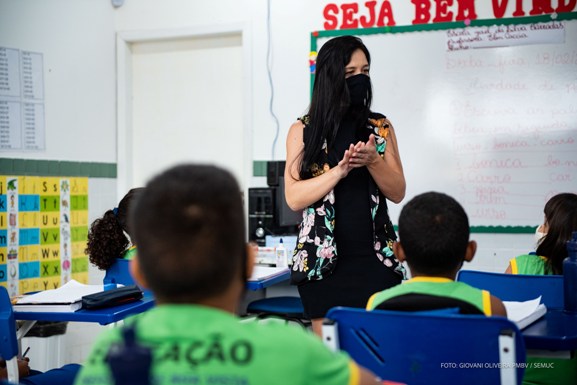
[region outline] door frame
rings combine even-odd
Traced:
[[[240,34],[242,43],[242,67],[243,123],[244,151],[243,180],[240,187],[245,192],[248,188],[252,175],[252,105],[252,69],[251,32],[248,24],[241,23],[178,29],[128,31],[118,32],[116,40],[117,62],[117,182],[117,197],[121,197],[132,187],[129,181],[133,180],[132,157],[132,136],[133,132],[132,109],[132,44],[166,40],[215,37],[221,35]]]

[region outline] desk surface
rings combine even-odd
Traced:
[[[564,350],[577,350],[577,314],[569,314],[560,309],[549,309],[544,317],[522,330],[525,343],[527,349],[548,350],[553,350],[557,351]]]
[[[104,325],[120,321],[130,315],[143,312],[154,306],[154,299],[150,292],[145,292],[144,297],[140,300],[124,305],[102,309],[92,310],[81,310],[74,312],[14,312],[15,319],[19,320],[36,321],[59,321],[82,322],[95,322]],[[272,267],[270,272],[263,270],[264,277],[253,277],[247,283],[246,288],[253,291],[264,289],[268,287],[287,280],[290,278],[290,271],[288,268],[281,271],[276,271]]]
[[[255,266],[255,270],[258,274],[253,273],[253,276],[248,280],[246,285],[247,289],[255,291],[258,290],[263,289],[281,282],[286,281],[290,279],[290,270],[287,268],[279,271],[278,268],[273,267],[269,268],[262,266]]]
[[[130,315],[140,313],[146,311],[154,305],[154,299],[151,294],[145,292],[144,297],[140,300],[123,305],[101,309],[89,310],[81,310],[74,312],[25,312],[19,311],[13,313],[16,320],[41,321],[60,321],[83,322],[95,322],[104,325],[120,321]]]

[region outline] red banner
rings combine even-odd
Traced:
[[[329,3],[323,8],[324,25],[325,30],[366,28],[396,26],[393,3],[389,0],[373,1],[343,3],[339,4]],[[414,12],[411,24],[418,24],[440,23],[473,20],[478,18],[475,0],[411,0]],[[511,17],[535,16],[576,11],[577,0],[533,0],[530,9],[525,9],[521,0],[491,0],[492,16],[496,19],[504,18],[510,1],[512,10]],[[485,3],[490,0],[481,0]]]

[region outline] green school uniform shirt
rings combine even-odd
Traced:
[[[521,255],[517,257],[510,260],[512,274],[542,275],[549,275],[553,274],[549,265],[546,257],[534,255]]]
[[[125,323],[135,323],[138,343],[153,347],[152,375],[154,384],[229,384],[264,385],[288,383],[292,385],[307,384],[356,384],[360,382],[359,368],[345,353],[329,351],[318,337],[296,326],[279,323],[261,324],[254,322],[240,322],[240,318],[221,310],[195,305],[160,305],[148,311],[128,319]],[[110,369],[104,360],[111,345],[121,340],[121,326],[102,333],[75,381],[77,385],[113,384]]]
[[[552,385],[577,384],[577,354],[573,351],[574,357],[569,359],[542,357],[527,357],[528,367],[525,371],[523,382],[524,385]],[[534,255],[521,255],[510,260],[511,270],[512,274],[541,275],[553,275],[545,257]]]
[[[372,295],[367,304],[367,310],[373,310],[380,304],[392,298],[407,294],[426,294],[438,296],[448,297],[468,302],[475,306],[487,316],[492,315],[490,296],[488,291],[478,289],[461,282],[456,282],[447,278],[437,277],[428,277],[420,276],[404,281],[400,284]]]
[[[136,246],[132,246],[124,252],[121,258],[126,260],[130,260],[133,259],[136,254]]]

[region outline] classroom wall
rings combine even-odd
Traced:
[[[2,151],[2,157],[103,162],[117,161],[116,102],[116,63],[115,40],[116,33],[131,31],[160,31],[209,27],[217,25],[242,24],[250,31],[251,68],[249,72],[252,86],[251,119],[253,127],[252,160],[284,159],[285,153],[284,141],[289,128],[296,118],[306,111],[309,94],[309,68],[310,32],[324,28],[323,8],[330,2],[325,0],[296,0],[292,2],[264,0],[223,0],[216,3],[197,0],[126,0],[123,6],[115,9],[109,1],[71,0],[0,0],[0,45],[43,53],[45,65],[46,99],[46,150],[39,152],[24,152]],[[402,2],[395,4],[395,17],[398,23],[409,23],[415,13],[411,6]],[[270,25],[270,65],[273,91],[272,116],[270,109],[271,88],[267,71],[267,26]],[[493,15],[490,2],[475,1],[479,18],[489,18]],[[264,177],[254,177],[249,183],[250,187],[266,185]],[[394,122],[394,111],[385,111]],[[524,0],[526,11],[532,1]],[[401,155],[403,147],[411,144],[400,142]],[[207,91],[207,97],[219,98]],[[348,1],[332,1],[337,5]],[[159,149],[158,157],[162,157],[163,149]],[[271,13],[267,24],[267,11]],[[509,14],[513,4],[509,4]]]
[[[252,147],[252,160],[260,160],[283,159],[285,155],[284,141],[289,127],[306,109],[309,89],[308,53],[310,49],[309,33],[321,24],[323,1],[270,1],[270,33],[271,37],[270,62],[274,93],[273,111],[278,119],[278,123],[272,115],[269,106],[271,91],[267,70],[267,0],[247,1],[239,1],[229,0],[216,2],[171,0],[164,1],[161,8],[156,0],[145,0],[136,2],[128,1],[116,13],[116,31],[177,31],[181,29],[199,29],[216,26],[241,25],[251,37],[249,49],[252,53],[250,74],[252,91],[251,112],[253,142]],[[250,186],[266,185],[265,179],[256,177],[251,181]]]
[[[100,162],[116,162],[115,97],[115,51],[114,10],[108,1],[38,0],[1,0],[0,5],[0,46],[42,53],[44,64],[46,139],[46,150],[30,152],[18,151],[0,151],[1,157]]]
[[[329,3],[342,4],[350,1],[297,0],[293,1],[219,1],[216,7],[213,2],[174,0],[164,1],[161,8],[155,0],[126,1],[126,4],[115,12],[115,23],[117,31],[157,31],[199,28],[216,25],[244,24],[251,33],[252,67],[251,71],[252,97],[252,160],[284,159],[286,153],[284,141],[290,126],[296,118],[306,111],[310,90],[309,54],[310,50],[310,32],[324,28],[323,8]],[[475,234],[474,238],[479,242],[478,256],[469,267],[493,271],[503,271],[511,256],[525,252],[533,247],[532,234]],[[395,17],[398,23],[411,21],[415,13],[410,2],[393,2],[395,7]],[[479,18],[494,18],[490,2],[476,1],[476,10]],[[261,177],[253,177],[250,187],[266,186],[266,180]],[[267,62],[270,66],[273,88],[272,114],[270,109],[271,87],[269,83]],[[542,212],[536,212],[534,225],[538,225],[542,218]],[[510,17],[514,6],[511,1],[506,11],[506,16]],[[267,61],[268,34],[270,33],[270,60]],[[529,12],[531,1],[523,1],[525,12]],[[394,121],[395,111],[385,111],[387,115]],[[400,142],[401,156],[404,147],[412,144]],[[390,203],[393,212],[398,213],[399,209]],[[391,53],[392,58],[400,53]]]
[[[299,115],[306,111],[309,93],[308,53],[310,49],[310,32],[324,28],[323,8],[329,1],[312,0],[280,1],[220,1],[217,12],[211,4],[186,1],[167,1],[162,9],[158,9],[156,2],[152,0],[126,3],[116,14],[116,28],[120,31],[128,30],[175,29],[193,26],[200,27],[207,25],[206,19],[212,24],[245,23],[250,27],[252,35],[252,71],[253,99],[252,103],[253,139],[253,160],[283,159],[285,155],[284,140],[290,126]],[[497,271],[504,269],[510,256],[524,252],[533,246],[532,234],[474,234],[479,243],[478,256],[470,267],[486,270]],[[277,124],[269,109],[271,91],[267,75],[267,8],[270,4],[271,68],[274,92],[273,111],[278,119],[278,138],[275,142]],[[409,2],[394,2],[396,22],[411,20],[414,12]],[[493,18],[490,2],[476,1],[476,8],[479,18]],[[266,184],[262,178],[253,178],[253,187]],[[535,211],[535,226],[541,221],[543,214]],[[524,1],[524,9],[527,14],[532,1]],[[394,122],[396,111],[385,111]],[[400,142],[401,156],[404,148],[412,144]],[[513,5],[510,1],[506,14],[511,15]],[[337,4],[350,3],[350,1],[333,1]],[[393,211],[398,212],[396,205],[392,204]],[[405,159],[405,164],[411,164],[409,159]],[[400,53],[392,52],[391,58]],[[180,9],[178,13],[172,12],[176,8]]]
[[[251,115],[253,138],[251,160],[282,160],[285,155],[284,141],[290,125],[306,111],[309,94],[309,68],[310,32],[324,28],[323,7],[330,2],[340,4],[348,1],[294,0],[228,0],[214,1],[192,0],[125,0],[121,8],[114,8],[108,0],[0,0],[0,46],[39,52],[44,55],[46,91],[46,150],[39,152],[0,152],[2,158],[61,160],[113,163],[117,161],[116,98],[116,34],[121,32],[202,28],[218,25],[243,24],[250,32],[251,67],[249,73],[252,88]],[[509,257],[531,250],[534,237],[530,234],[474,234],[473,238],[479,242],[477,257],[468,267],[491,271],[504,271]],[[117,181],[113,178],[90,178],[89,215],[92,221],[107,209],[115,206],[118,198],[116,191]],[[64,362],[79,361],[87,351],[80,336],[88,334],[79,332],[69,342],[72,347]],[[270,112],[271,87],[267,70],[267,12],[270,3],[270,64],[274,98]],[[397,6],[397,20],[411,20],[410,2],[393,1]],[[489,1],[475,1],[480,18],[490,18],[492,14]],[[267,185],[264,177],[252,177],[249,188]],[[101,279],[101,272],[91,271],[92,284]],[[543,219],[541,213],[535,214],[535,226]],[[386,111],[394,123],[395,111]],[[523,0],[524,8],[529,9],[530,0]],[[401,156],[403,148],[412,144],[400,142]],[[207,97],[219,98],[206,89]],[[394,51],[392,58],[403,53]],[[162,157],[162,148],[155,156]],[[515,2],[510,1],[508,13]]]
[[[116,97],[114,9],[108,1],[34,0],[0,0],[0,46],[39,53],[43,54],[45,102],[45,151],[0,151],[0,158],[112,163],[116,163]],[[116,203],[116,180],[112,178],[90,178],[89,183],[89,221],[91,222]],[[90,268],[90,282],[101,280],[101,272]]]
[[[250,34],[251,67],[249,73],[251,80],[252,160],[285,159],[284,141],[289,128],[296,118],[306,111],[309,94],[309,70],[310,32],[324,29],[323,9],[330,1],[312,0],[276,1],[258,0],[223,0],[216,2],[193,0],[126,0],[123,6],[115,9],[109,1],[73,0],[0,0],[0,46],[10,47],[42,53],[44,57],[46,92],[46,150],[38,152],[0,152],[1,157],[12,158],[63,160],[113,163],[117,161],[116,102],[116,34],[137,31],[165,31],[233,25],[242,25]],[[532,234],[474,234],[480,245],[475,267],[500,271],[510,256],[532,248]],[[94,219],[117,203],[116,180],[108,178],[90,178],[90,219]],[[396,2],[394,10],[397,23],[409,23],[415,13],[411,5]],[[476,1],[476,9],[479,18],[493,18],[490,2]],[[271,88],[267,66],[268,35],[270,31],[270,73],[274,95],[271,114],[270,108]],[[265,177],[253,177],[248,187],[266,186]],[[385,111],[394,123],[396,111]],[[542,220],[541,212],[536,212],[535,226]],[[510,2],[505,16],[510,16],[514,3]],[[524,8],[527,13],[532,1],[524,0]],[[411,145],[400,141],[400,151]],[[218,95],[210,95],[210,90],[206,90],[208,98],[218,99]],[[337,5],[348,1],[332,1]],[[163,157],[161,148],[156,157]],[[391,204],[393,213],[399,209]],[[96,272],[93,279],[100,279]]]

